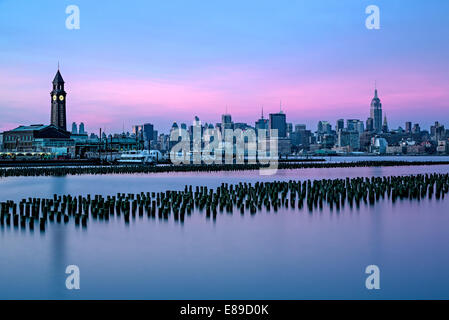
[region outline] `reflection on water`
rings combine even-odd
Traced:
[[[441,200],[399,201],[394,204],[387,200],[381,200],[373,206],[361,205],[359,210],[346,206],[337,213],[326,206],[320,211],[282,209],[276,213],[262,210],[253,216],[249,215],[219,213],[216,223],[205,218],[205,213],[194,212],[184,224],[138,216],[127,225],[123,224],[123,217],[113,217],[108,221],[90,221],[87,229],[78,228],[71,224],[51,224],[45,234],[25,232],[12,228],[1,228],[0,233],[0,298],[87,298],[212,299],[260,299],[345,298],[378,299],[404,298],[408,299],[431,298],[443,299],[449,297],[449,278],[444,275],[449,266],[449,206],[446,198]],[[0,183],[0,201],[11,199],[17,201],[26,197],[53,197],[53,194],[93,194],[114,195],[118,192],[135,193],[168,190],[182,190],[186,184],[218,186],[223,182],[233,183],[277,180],[334,178],[448,172],[449,166],[317,169],[279,171],[275,177],[261,177],[255,172],[235,173],[180,173],[176,174],[51,177],[2,179]],[[373,292],[365,290],[365,266],[376,263],[381,269],[381,291]],[[74,292],[65,289],[65,267],[70,264],[79,265],[81,272],[81,290]]]
[[[49,279],[50,280],[49,287],[55,291],[51,293],[55,296],[59,296],[64,295],[65,291],[66,291],[64,286],[65,280],[64,273],[67,263],[65,257],[65,253],[67,249],[66,244],[66,230],[58,226],[50,236],[49,234],[51,245],[51,261],[50,261],[52,273],[54,276]]]

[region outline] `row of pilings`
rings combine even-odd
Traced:
[[[186,216],[190,216],[194,210],[205,214],[207,219],[216,219],[218,214],[225,212],[231,214],[235,212],[253,215],[263,210],[276,212],[282,208],[311,212],[322,209],[326,205],[332,210],[339,210],[345,206],[358,208],[362,205],[373,205],[381,199],[388,199],[394,203],[399,200],[419,201],[423,199],[442,199],[449,190],[449,174],[421,174],[419,175],[361,178],[331,179],[297,181],[282,181],[230,184],[224,183],[214,189],[203,186],[186,185],[183,191],[147,192],[136,194],[119,193],[113,196],[89,195],[84,196],[60,195],[54,194],[52,198],[26,198],[17,203],[10,200],[0,203],[0,227],[27,228],[32,231],[36,228],[44,232],[49,223],[67,223],[72,220],[78,226],[87,227],[89,220],[108,221],[111,216],[122,217],[127,224],[137,216],[163,220],[171,219],[183,223]]]
[[[154,166],[144,165],[120,165],[98,166],[75,166],[67,167],[63,166],[53,167],[18,167],[0,168],[0,177],[27,176],[53,176],[80,175],[89,174],[94,175],[115,174],[154,173],[177,172],[207,172],[230,171],[257,170],[265,168],[288,169],[323,168],[342,168],[367,167],[415,166],[438,165],[449,165],[449,161],[393,161],[376,160],[372,161],[336,162],[286,162],[272,163],[270,167],[259,163],[251,164],[192,164],[170,165],[158,165]]]

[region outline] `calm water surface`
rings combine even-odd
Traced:
[[[359,210],[345,207],[338,212],[329,210],[327,206],[311,214],[306,210],[283,209],[276,213],[261,211],[254,216],[220,213],[215,221],[206,219],[204,213],[194,212],[183,224],[170,220],[166,222],[138,217],[126,226],[122,218],[113,217],[107,222],[90,220],[86,229],[78,228],[72,223],[65,225],[50,224],[45,233],[24,231],[4,226],[0,231],[0,298],[75,299],[105,298],[120,299],[134,298],[139,299],[356,299],[449,299],[449,201],[445,200],[400,201],[393,204],[386,199],[371,207],[362,205]],[[172,173],[168,174],[47,177],[13,177],[0,180],[0,201],[21,199],[28,197],[51,197],[55,194],[85,195],[90,194],[114,195],[118,192],[135,193],[151,191],[182,190],[186,184],[215,187],[224,182],[231,183],[295,179],[299,180],[310,179],[398,175],[425,173],[448,173],[449,166],[418,166],[414,167],[355,168],[281,170],[274,176],[260,176],[258,171],[211,173]],[[79,265],[81,272],[81,290],[71,292],[65,288],[65,267],[71,264]],[[381,272],[381,290],[369,291],[365,288],[365,267],[371,264],[379,265]]]

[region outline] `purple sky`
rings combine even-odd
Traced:
[[[257,1],[216,3],[175,1],[117,2],[110,4],[89,1],[43,1],[36,5],[21,1],[0,1],[0,131],[11,129],[19,124],[49,123],[51,83],[60,60],[62,74],[66,82],[68,123],[84,121],[87,130],[97,132],[100,127],[110,131],[131,130],[131,125],[150,122],[160,131],[167,131],[173,121],[190,123],[196,114],[204,122],[218,123],[227,106],[235,121],[254,124],[263,105],[265,114],[278,111],[280,99],[288,122],[306,124],[314,130],[319,120],[329,120],[333,125],[338,118],[355,118],[366,120],[376,80],[380,96],[391,127],[404,126],[405,121],[418,122],[425,128],[437,120],[449,126],[449,71],[448,52],[449,24],[446,15],[449,10],[449,2],[436,0],[411,4],[407,1],[342,1]],[[77,3],[81,12],[81,30],[66,30],[65,25],[65,6]],[[376,3],[381,9],[381,30],[365,29],[365,6]]]

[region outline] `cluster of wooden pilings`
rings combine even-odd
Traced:
[[[326,204],[333,211],[346,206],[359,208],[361,204],[373,205],[378,201],[386,198],[394,202],[401,200],[419,201],[424,198],[441,200],[449,190],[449,174],[422,174],[418,175],[381,177],[311,180],[299,181],[282,181],[230,184],[224,183],[214,189],[203,186],[188,185],[181,191],[149,192],[137,194],[123,193],[104,197],[100,195],[90,196],[54,195],[51,199],[39,198],[24,199],[17,203],[11,200],[0,203],[0,223],[2,227],[27,228],[32,231],[37,227],[44,232],[48,223],[67,223],[72,220],[78,226],[86,227],[89,220],[108,221],[111,216],[123,217],[126,224],[136,217],[147,217],[153,219],[168,220],[172,216],[174,221],[184,222],[185,216],[190,216],[194,210],[205,214],[206,218],[216,219],[218,214],[225,212],[231,214],[238,211],[242,216],[246,213],[253,215],[262,210],[277,212],[280,208],[311,212],[322,209]]]
[[[141,165],[120,165],[98,166],[76,166],[66,167],[62,166],[56,167],[20,167],[0,168],[0,177],[23,176],[57,176],[90,174],[94,175],[113,174],[155,173],[176,172],[206,172],[229,171],[258,170],[268,166],[257,163],[255,164],[214,164],[208,165],[204,164],[162,165],[155,166]],[[403,166],[443,165],[449,165],[449,161],[386,161],[380,160],[378,161],[333,162],[280,162],[276,164],[276,169],[293,169],[316,168],[341,168],[364,167],[380,167]]]

